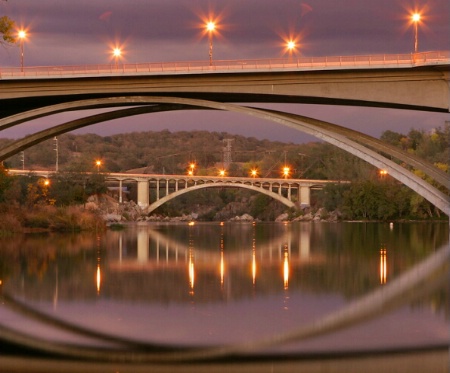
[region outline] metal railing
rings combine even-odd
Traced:
[[[450,51],[433,51],[413,54],[394,54],[318,57],[298,57],[267,59],[239,60],[215,60],[211,66],[208,61],[188,61],[149,63],[120,63],[88,65],[47,66],[27,67],[0,67],[0,79],[35,78],[89,76],[118,75],[150,75],[173,74],[217,73],[236,72],[273,71],[304,71],[311,70],[356,69],[402,67],[410,67],[431,65],[450,64]]]

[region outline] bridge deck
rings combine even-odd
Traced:
[[[450,51],[434,51],[412,54],[390,54],[372,55],[307,57],[243,60],[220,60],[214,61],[212,66],[206,61],[186,61],[168,62],[113,64],[58,66],[18,67],[0,67],[0,79],[5,80],[10,79],[78,77],[83,76],[138,75],[202,74],[207,73],[289,71],[340,70],[391,68],[406,68],[435,65],[445,65],[450,63]]]

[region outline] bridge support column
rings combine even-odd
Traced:
[[[119,203],[122,203],[123,202],[122,189],[122,180],[119,180]]]
[[[292,201],[291,194],[291,184],[289,184],[288,189],[288,197],[287,195],[288,200]]]
[[[160,198],[160,183],[159,178],[156,182],[156,200],[157,202]]]
[[[310,188],[307,186],[300,186],[300,202],[301,206],[310,206]]]
[[[139,182],[138,180],[137,191],[137,204],[141,207],[146,208],[149,204],[149,181],[147,180],[140,180]]]

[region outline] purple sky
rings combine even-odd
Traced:
[[[0,15],[7,15],[15,20],[17,25],[27,28],[29,37],[24,46],[24,66],[102,64],[111,62],[111,47],[116,44],[123,46],[125,63],[142,62],[208,60],[208,40],[203,31],[203,21],[210,13],[218,16],[218,33],[214,38],[214,59],[221,60],[283,57],[283,37],[293,36],[298,38],[300,56],[317,56],[409,53],[413,51],[414,35],[409,17],[414,9],[423,11],[422,22],[419,28],[419,51],[448,50],[450,46],[450,2],[446,0],[412,1],[400,0],[279,0],[215,0],[88,0],[69,1],[53,0],[10,0],[0,2]],[[313,139],[294,130],[282,129],[270,123],[230,113],[169,113],[122,119],[89,127],[77,132],[107,134],[124,132],[124,125],[128,131],[153,130],[208,129],[284,141],[300,142]],[[357,129],[377,137],[386,129],[406,133],[412,128],[428,130],[443,125],[450,115],[395,110],[342,107],[324,107],[299,105],[275,105],[292,112],[310,116]],[[0,137],[19,137],[72,118],[74,114],[63,114],[55,118],[42,119],[2,132]],[[0,66],[20,66],[20,47],[0,48]]]

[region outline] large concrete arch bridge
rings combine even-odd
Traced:
[[[307,133],[347,151],[379,168],[385,169],[394,177],[417,192],[448,215],[450,215],[449,196],[415,175],[402,165],[419,169],[446,189],[449,183],[448,175],[424,161],[362,133],[329,123],[293,114],[243,106],[247,103],[305,103],[390,108],[448,113],[450,108],[450,51],[416,53],[418,54],[305,58],[294,60],[215,61],[214,67],[201,62],[194,63],[130,64],[114,68],[108,65],[59,67],[55,66],[18,69],[0,68],[0,131],[34,119],[68,111],[123,107],[127,108],[94,115],[66,122],[16,141],[0,150],[0,161],[48,138],[86,126],[112,119],[153,112],[194,109],[226,110],[264,119]]]
[[[302,206],[310,206],[310,194],[312,189],[321,189],[327,184],[346,183],[345,181],[331,180],[280,179],[268,178],[230,177],[204,176],[169,175],[132,174],[112,173],[106,175],[106,181],[119,182],[119,202],[122,202],[123,198],[122,191],[124,182],[137,182],[137,202],[140,207],[145,208],[149,214],[165,203],[183,194],[206,188],[238,188],[250,190],[267,195],[276,200],[282,203],[287,207],[297,209]],[[151,200],[150,193],[153,189],[154,193],[155,199]]]
[[[311,191],[321,189],[328,184],[345,184],[349,181],[333,180],[320,180],[263,178],[235,177],[202,176],[180,175],[138,174],[122,173],[106,173],[105,178],[106,182],[118,184],[118,202],[123,203],[123,184],[137,183],[137,204],[149,214],[165,203],[183,194],[206,188],[241,188],[264,194],[278,201],[288,207],[296,209],[310,205]],[[18,170],[10,169],[9,173],[13,175],[28,175],[32,174],[44,178],[49,178],[55,173],[54,171]]]

